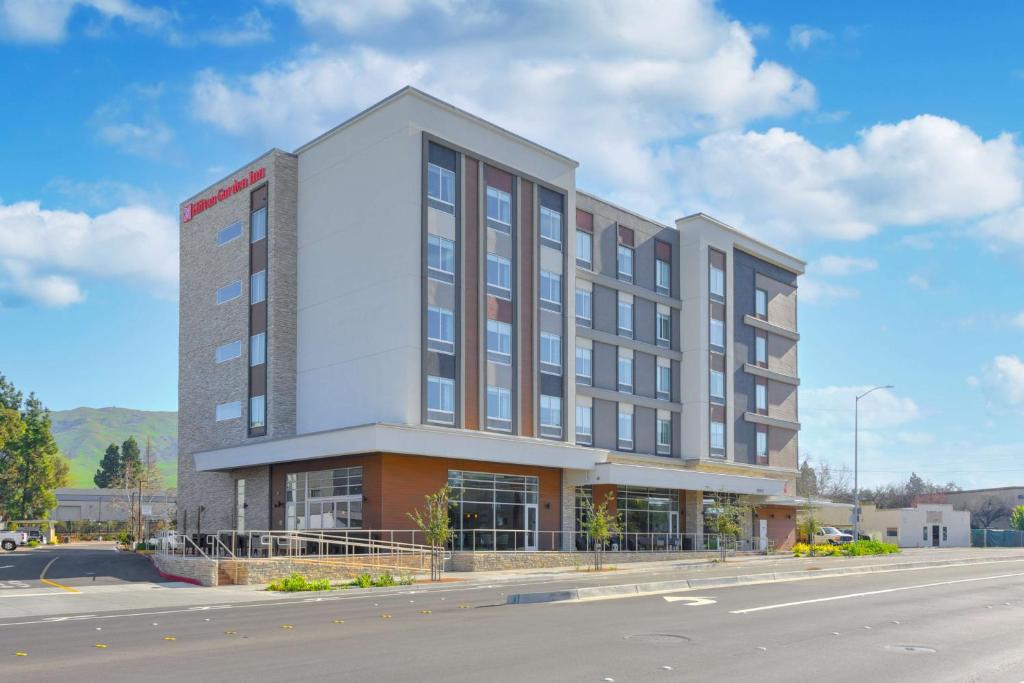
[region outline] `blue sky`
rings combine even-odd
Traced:
[[[852,396],[875,383],[897,385],[864,401],[862,413],[862,470],[867,484],[902,478],[911,471],[969,486],[1020,483],[1024,474],[1024,149],[1019,136],[1024,106],[1024,10],[1014,3],[985,3],[984,12],[960,3],[872,3],[654,2],[628,11],[613,2],[552,3],[533,0],[511,5],[453,0],[285,0],[248,4],[178,3],[166,6],[131,0],[0,1],[0,69],[8,96],[0,120],[0,371],[56,409],[112,405],[150,409],[176,409],[176,203],[274,145],[289,150],[409,82],[580,160],[580,186],[665,221],[702,210],[796,253],[810,263],[800,293],[801,450],[815,461],[852,462]]]

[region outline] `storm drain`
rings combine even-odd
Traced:
[[[676,644],[683,642],[690,642],[691,638],[681,634],[661,633],[645,633],[641,634],[626,634],[623,639],[633,642],[653,643]]]
[[[886,645],[885,650],[907,654],[935,654],[937,650],[930,647],[919,645]]]

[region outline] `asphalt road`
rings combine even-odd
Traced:
[[[506,584],[487,587],[452,586],[424,591],[385,594],[343,593],[326,597],[292,598],[196,608],[151,609],[0,622],[0,678],[21,681],[131,681],[189,677],[194,680],[585,681],[829,680],[834,681],[1024,681],[1024,562],[989,564],[841,577],[594,602],[505,606]]]
[[[0,598],[12,595],[11,591],[61,591],[60,586],[72,587],[114,585],[129,583],[162,581],[159,574],[145,557],[129,553],[118,553],[113,550],[113,544],[88,543],[39,547],[35,549],[20,549],[13,552],[0,552]]]

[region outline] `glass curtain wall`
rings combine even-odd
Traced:
[[[678,544],[678,520],[679,500],[677,491],[662,489],[638,487],[618,487],[617,498],[618,510],[622,521],[626,547],[632,550],[659,550],[671,548],[673,544]]]
[[[454,549],[459,550],[526,550],[536,540],[539,487],[538,477],[458,471],[449,471],[449,485],[451,489],[450,519],[454,534]]]
[[[362,529],[362,507],[363,501],[362,466],[351,467],[309,472],[294,473],[286,475],[286,529],[293,530]]]

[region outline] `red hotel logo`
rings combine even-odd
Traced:
[[[185,205],[183,209],[182,222],[186,223],[199,214],[241,191],[265,178],[265,166],[251,172],[246,176],[235,180],[230,184],[223,187],[211,195]]]

